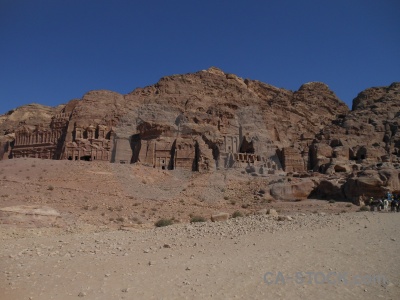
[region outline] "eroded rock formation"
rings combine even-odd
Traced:
[[[74,100],[56,108],[49,108],[36,105],[25,106],[0,117],[0,128],[3,132],[0,142],[0,158],[29,157],[74,160],[100,160],[118,163],[139,163],[162,169],[185,169],[204,172],[224,168],[242,168],[248,173],[261,176],[278,173],[299,174],[318,172],[326,176],[317,180],[300,179],[290,185],[274,187],[271,192],[277,199],[302,198],[312,195],[338,198],[342,197],[353,198],[361,195],[353,190],[365,180],[360,172],[378,167],[386,162],[391,170],[397,170],[400,157],[400,134],[398,130],[400,99],[400,83],[394,83],[388,87],[373,88],[362,91],[354,101],[352,111],[323,83],[315,82],[304,84],[295,92],[275,87],[258,81],[240,78],[213,67],[196,73],[164,77],[154,85],[137,89],[126,95],[108,91],[90,91],[79,100]],[[397,183],[380,180],[377,194],[389,186],[394,187]]]

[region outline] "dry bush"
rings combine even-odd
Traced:
[[[162,219],[158,220],[155,224],[156,227],[163,227],[171,225],[174,223],[172,219]]]

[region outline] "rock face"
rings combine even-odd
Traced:
[[[62,109],[62,106],[54,107],[50,107],[38,104],[29,104],[10,111],[3,115],[0,115],[0,159],[6,159],[10,157],[11,151],[15,143],[15,132],[19,129],[21,129],[25,126],[32,128],[49,125],[53,116]]]
[[[297,182],[272,186],[269,190],[275,199],[305,198],[311,195],[319,195],[351,198],[358,196],[352,190],[358,185],[358,172],[380,163],[390,163],[393,170],[398,166],[400,154],[400,136],[398,132],[400,96],[400,83],[395,83],[387,87],[366,89],[354,100],[352,112],[325,84],[318,82],[306,83],[295,92],[274,87],[258,81],[240,78],[213,67],[196,73],[164,77],[154,85],[137,89],[126,95],[104,90],[88,92],[80,99],[55,108],[32,105],[19,108],[0,117],[0,128],[3,132],[0,142],[0,158],[29,157],[75,160],[101,160],[118,163],[139,163],[153,167],[168,170],[180,168],[204,172],[227,168],[241,168],[253,176],[266,176],[274,174],[318,172],[335,178],[318,181],[299,178]],[[393,180],[384,187],[389,188],[395,185]]]

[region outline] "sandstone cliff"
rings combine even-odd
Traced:
[[[394,83],[388,87],[373,88],[362,91],[354,101],[352,111],[323,83],[313,82],[304,84],[296,91],[291,91],[269,85],[256,80],[244,79],[213,67],[195,73],[163,77],[154,85],[137,89],[126,95],[104,90],[90,91],[80,99],[56,108],[33,105],[25,106],[0,117],[0,129],[3,133],[0,148],[0,157],[35,157],[76,160],[101,160],[122,163],[140,163],[162,169],[186,169],[209,172],[221,168],[238,168],[257,177],[285,172],[306,174],[310,170],[335,178],[317,177],[306,182],[300,198],[311,194],[327,197],[357,197],[357,193],[349,193],[343,184],[363,175],[354,172],[378,167],[385,162],[390,169],[397,169],[400,155],[400,142],[398,130],[400,97],[399,93],[400,83]],[[293,189],[271,187],[271,194],[278,198],[277,193]],[[301,179],[291,182],[297,186],[303,184]]]

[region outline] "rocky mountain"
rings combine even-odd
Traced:
[[[370,88],[360,93],[354,101],[351,111],[324,83],[314,82],[304,84],[296,92],[278,88],[255,80],[245,79],[213,67],[195,73],[163,77],[154,85],[137,89],[125,95],[110,91],[90,91],[78,100],[72,100],[68,104],[54,108],[32,105],[22,107],[0,117],[0,129],[3,133],[0,148],[0,158],[29,157],[76,160],[101,160],[120,163],[139,163],[162,169],[189,169],[193,171],[212,172],[218,169],[233,168],[242,169],[253,176],[282,175],[309,177],[306,191],[298,193],[300,198],[312,195],[320,197],[357,198],[361,194],[347,185],[355,178],[368,176],[357,172],[374,169],[381,182],[374,194],[398,185],[392,178],[396,177],[400,154],[400,140],[398,131],[400,98],[400,83],[394,83],[388,87]],[[391,171],[390,180],[375,169],[387,166]],[[278,200],[287,190],[275,189],[271,194]]]
[[[3,115],[0,115],[0,131],[1,135],[9,134],[15,132],[15,129],[22,125],[28,125],[45,124],[50,123],[52,116],[56,114],[63,107],[51,107],[38,104],[29,104],[15,109],[10,111]]]

